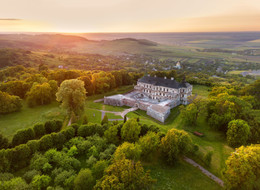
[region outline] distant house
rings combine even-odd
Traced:
[[[64,68],[63,65],[59,65],[58,67],[59,69],[63,69]]]
[[[177,62],[176,66],[175,67],[175,68],[180,69],[181,69],[181,65],[180,62]]]

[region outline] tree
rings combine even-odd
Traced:
[[[115,152],[114,157],[116,159],[120,159],[124,158],[137,161],[138,160],[140,159],[141,153],[141,148],[139,144],[135,144],[127,142],[125,142],[118,147],[117,148]]]
[[[161,139],[161,145],[163,153],[166,155],[168,161],[170,162],[174,161],[180,156],[190,151],[192,147],[192,141],[188,133],[182,130],[178,130],[173,128],[167,132],[166,136]]]
[[[158,147],[160,143],[160,139],[158,135],[159,134],[157,134],[153,132],[148,132],[147,134],[139,139],[138,144],[140,145],[142,153],[142,157],[146,158],[150,158],[149,157],[153,152],[155,152]]]
[[[79,77],[78,79],[83,81],[84,82],[84,86],[86,90],[87,94],[87,96],[90,96],[94,94],[94,87],[91,80],[89,76],[81,76],[83,77]]]
[[[194,98],[196,99],[192,100],[192,103],[185,107],[183,106],[181,106],[181,115],[184,120],[189,124],[193,124],[192,125],[196,124],[196,122],[198,118],[205,110],[207,102],[201,98]]]
[[[56,92],[57,101],[62,102],[62,107],[67,110],[67,111],[69,115],[73,112],[77,115],[79,115],[84,110],[84,106],[86,98],[86,91],[84,87],[84,82],[80,80],[76,79],[72,79],[70,80],[66,80],[62,82],[60,87],[59,88],[57,94]]]
[[[30,107],[32,107],[38,105],[43,105],[51,103],[51,102],[53,99],[52,93],[52,89],[48,83],[46,82],[42,84],[38,84],[36,82],[32,87],[28,93],[27,91],[27,102]]]
[[[74,181],[74,189],[77,190],[85,190],[87,186],[90,189],[92,189],[95,183],[95,180],[90,169],[82,169],[76,177]]]
[[[149,189],[154,182],[155,184],[155,180],[151,178],[149,172],[145,172],[140,162],[135,162],[124,158],[122,159],[116,160],[109,166],[105,172],[105,176],[104,176],[99,180],[98,180],[96,185],[94,189],[102,189],[100,190],[111,189],[119,190],[122,189],[128,190],[139,189]]]
[[[35,175],[32,181],[33,188],[34,187],[39,190],[44,189],[50,184],[51,180],[51,178],[47,175]]]
[[[88,119],[87,115],[84,115],[82,123],[83,125],[88,124]]]
[[[121,136],[124,141],[134,142],[138,140],[141,129],[141,128],[136,120],[137,119],[129,119],[123,126],[121,130]]]
[[[19,189],[23,190],[30,189],[28,184],[20,177],[16,177],[6,181],[0,181],[0,189],[7,190],[14,190]]]
[[[108,118],[106,114],[102,120],[101,125],[108,124]]]
[[[227,141],[230,146],[234,147],[238,147],[246,144],[250,134],[250,128],[247,123],[243,120],[239,119],[237,120],[233,120],[229,122],[228,126],[228,130],[226,136],[227,134]]]
[[[14,96],[10,95],[7,93],[0,91],[0,114],[5,114],[18,111],[22,108],[22,105],[21,101],[22,101],[18,96]]]
[[[102,178],[105,170],[108,166],[108,162],[104,160],[99,160],[101,161],[98,161],[93,165],[91,171],[92,169],[93,175],[94,176],[96,180]]]
[[[116,144],[118,144],[120,140],[119,141],[118,131],[119,125],[111,125],[113,126],[109,126],[109,128],[104,132],[104,136],[110,144],[111,143],[118,145]]]
[[[260,187],[259,183],[257,183],[257,179],[259,182],[260,170],[260,145],[252,145],[246,147],[242,146],[236,149],[226,161],[226,167],[223,173],[224,177],[225,183],[228,189],[259,189]]]

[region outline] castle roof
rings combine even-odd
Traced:
[[[161,86],[165,87],[178,89],[179,88],[186,88],[191,85],[190,84],[186,82],[182,82],[180,83],[175,80],[167,79],[162,78],[158,77],[145,76],[141,78],[137,81],[140,82],[150,84],[156,86]]]

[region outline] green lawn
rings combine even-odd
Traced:
[[[196,190],[200,190],[204,189],[209,190],[215,190],[222,189],[219,185],[205,175],[198,169],[189,164],[184,162],[185,161],[180,161],[175,164],[176,165],[170,166],[163,163],[158,163],[150,165],[145,165],[144,167],[145,169],[149,169],[151,172],[151,176],[155,179],[157,179],[157,183],[154,185],[154,189],[167,190],[190,190],[188,189]]]
[[[11,140],[12,136],[17,130],[30,127],[37,123],[42,123],[48,120],[55,119],[64,119],[66,114],[59,106],[59,102],[54,102],[51,104],[42,106],[38,106],[33,108],[29,108],[26,104],[27,103],[23,102],[23,106],[21,110],[21,111],[9,114],[4,115],[0,115],[0,131]]]
[[[192,95],[193,94],[198,94],[198,96],[203,98],[207,98],[211,90],[211,88],[207,86],[201,85],[193,85]]]
[[[108,117],[108,119],[123,119],[120,115],[116,115],[112,113],[106,113],[106,114]]]

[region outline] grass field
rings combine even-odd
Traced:
[[[30,127],[34,127],[32,126],[37,123],[42,123],[46,121],[54,118],[57,119],[64,119],[66,114],[59,106],[59,102],[55,102],[51,104],[42,106],[38,106],[33,108],[29,108],[26,104],[27,103],[23,102],[23,107],[21,111],[9,114],[4,115],[0,115],[0,131],[11,140],[12,136],[17,130]]]
[[[193,94],[198,94],[198,96],[203,98],[207,98],[211,90],[211,88],[203,85],[193,85],[192,95]]]
[[[143,167],[151,171],[151,176],[156,179],[157,179],[157,183],[154,185],[154,189],[167,190],[186,190],[190,189],[195,190],[200,190],[205,189],[210,190],[214,190],[223,189],[213,181],[203,174],[198,169],[194,167],[189,164],[182,161],[178,161],[175,165],[171,166],[167,165],[164,163],[159,163],[147,165]]]

